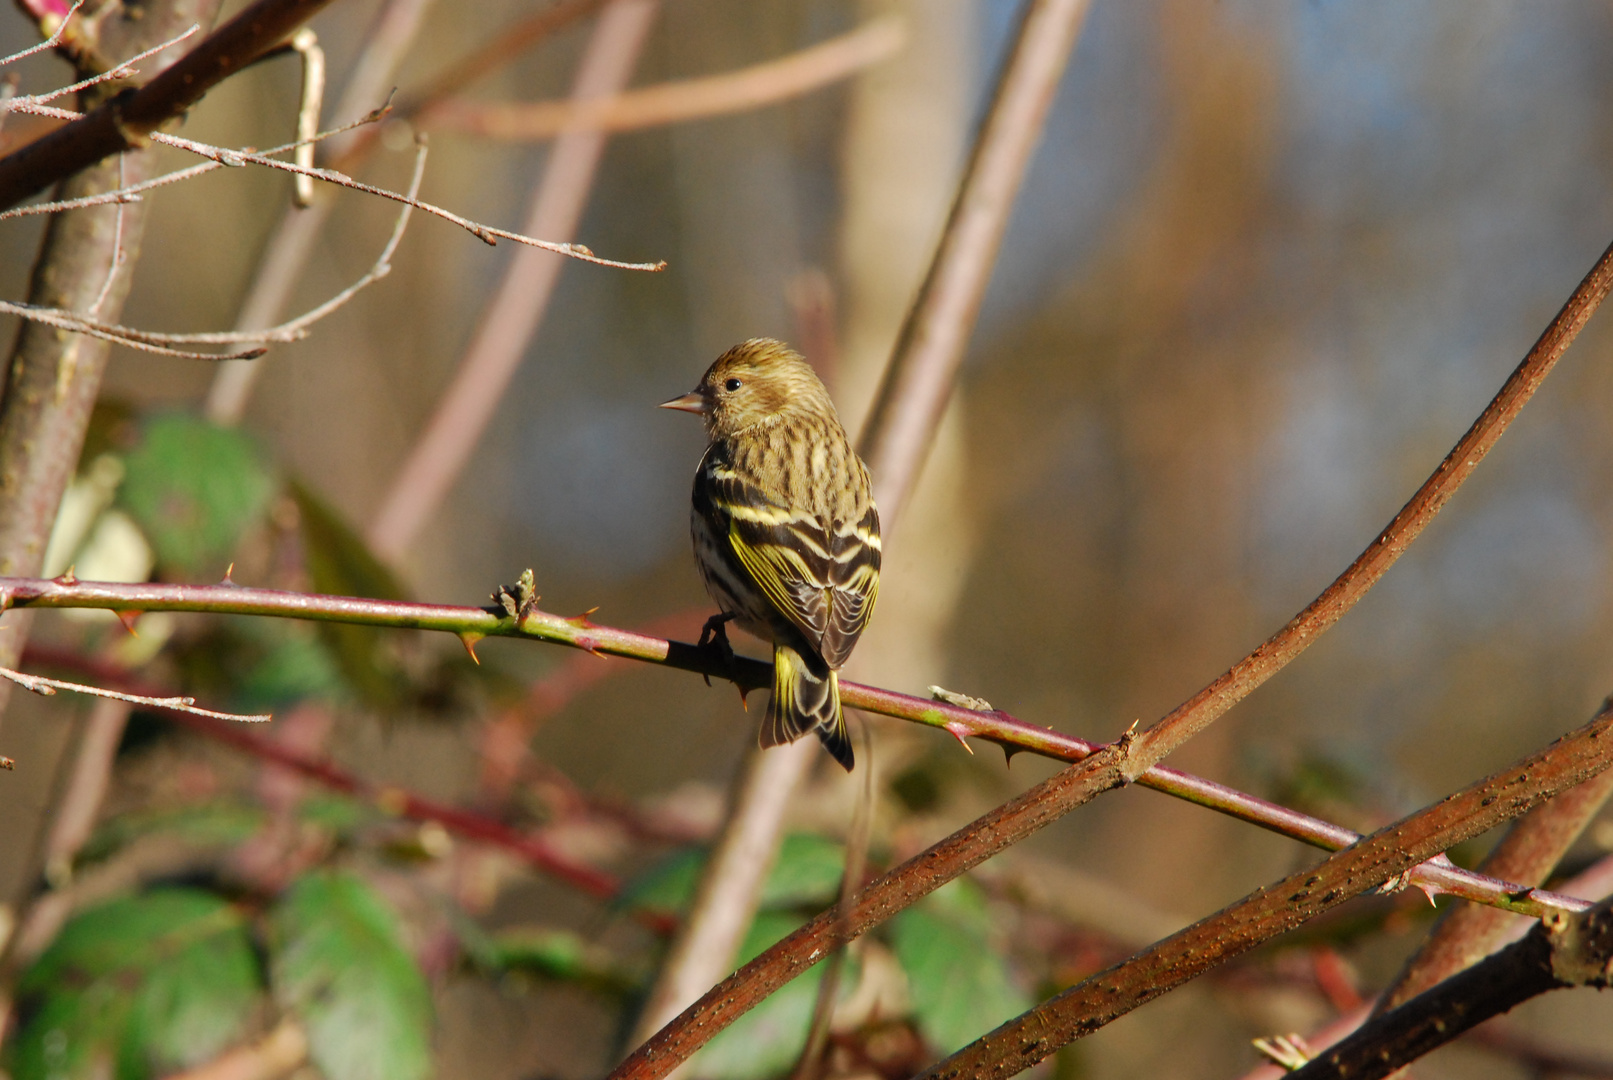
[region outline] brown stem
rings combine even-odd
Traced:
[[[1609,986],[1609,964],[1613,959],[1613,909],[1606,901],[1587,913],[1538,923],[1526,937],[1371,1021],[1290,1076],[1296,1080],[1370,1080],[1384,1077],[1486,1020],[1544,992],[1574,986]]]
[[[276,324],[288,306],[293,289],[301,282],[316,239],[335,204],[336,192],[320,186],[307,207],[286,207],[260,259],[252,284],[237,316],[236,331],[258,331]],[[332,115],[341,120],[361,115],[378,106],[415,37],[431,0],[390,0],[366,36],[367,43]],[[212,423],[230,427],[240,422],[261,368],[256,362],[229,362],[222,364],[210,388],[203,412]],[[339,160],[361,139],[374,135],[363,127],[333,137],[324,146],[326,156]]]
[[[913,488],[950,396],[1013,205],[1088,8],[1088,0],[1033,0],[1023,17],[1013,50],[972,153],[938,249],[920,291],[906,318],[860,440],[859,451],[871,470],[882,521],[893,521]]]
[[[1540,806],[1516,822],[1479,868],[1482,873],[1529,885],[1542,883],[1613,792],[1613,773],[1605,773]],[[1381,998],[1375,1012],[1381,1013],[1407,1001],[1482,959],[1503,944],[1519,916],[1484,906],[1456,904],[1440,920],[1433,931]]]
[[[774,60],[720,75],[678,80],[622,92],[586,103],[563,100],[528,102],[483,101],[452,98],[422,110],[418,122],[428,130],[458,132],[503,141],[543,141],[573,128],[618,133],[757,109],[798,97],[852,76],[898,52],[904,41],[903,25],[895,18],[880,18],[846,34]]]
[[[141,88],[112,97],[80,118],[57,129],[0,160],[0,209],[7,209],[39,191],[110,156],[144,147],[145,137],[186,112],[213,87],[276,46],[332,0],[258,0]],[[166,39],[149,37],[149,30],[140,35],[148,45]]]
[[[927,1079],[1009,1077],[1032,1066],[1059,1049],[1213,968],[1368,890],[1389,883],[1421,861],[1522,814],[1550,798],[1603,772],[1613,763],[1613,704],[1610,700],[1590,723],[1552,743],[1549,747],[1438,802],[1305,869],[1267,887],[1060,994],[979,1039],[925,1073]],[[1562,918],[1581,919],[1585,912]]]

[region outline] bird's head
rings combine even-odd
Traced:
[[[823,384],[801,355],[774,339],[754,338],[730,349],[713,363],[695,389],[660,406],[700,414],[712,439],[730,437],[757,424],[798,412],[835,417],[834,407]]]

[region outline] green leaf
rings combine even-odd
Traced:
[[[240,1037],[261,990],[261,973],[241,914],[219,897],[195,889],[163,889],[111,902],[75,917],[23,978],[19,988],[25,1020],[12,1049],[12,1071],[17,1080],[54,1080],[101,1075],[108,1064],[117,1080],[134,1080],[198,1064],[211,1058]]]
[[[406,591],[394,574],[372,553],[359,535],[329,506],[301,482],[289,480],[286,488],[298,506],[304,550],[304,564],[315,592],[393,600],[407,599]],[[319,623],[320,634],[329,645],[346,679],[372,706],[394,705],[400,698],[404,680],[390,649],[388,635],[377,628],[326,622]]]
[[[917,1027],[935,1050],[948,1055],[1003,1022],[1027,1010],[1034,1003],[1011,981],[1003,953],[993,945],[994,931],[982,891],[966,879],[956,879],[896,916],[889,925],[894,952],[908,979]]]
[[[431,1005],[427,986],[406,946],[395,915],[369,885],[349,874],[316,873],[303,877],[280,901],[272,914],[272,983],[281,1007],[300,1019],[308,1033],[311,1059],[328,1080],[421,1080],[430,1069]]]
[[[136,519],[155,551],[161,566],[192,576],[223,570],[245,529],[260,516],[273,491],[273,481],[251,440],[237,431],[217,427],[197,417],[170,414],[147,423],[141,444],[126,458],[127,474],[118,492],[118,502]]]
[[[690,1073],[706,1080],[761,1080],[787,1073],[798,1059],[806,1041],[824,968],[819,964],[788,983],[717,1035],[692,1060]],[[741,949],[740,964],[747,962],[801,925],[801,917],[783,912],[764,912],[756,917]],[[849,965],[840,983],[843,991],[855,983],[855,975]]]
[[[845,859],[843,845],[813,834],[791,834],[782,841],[779,855],[759,897],[761,910],[807,906],[821,907],[836,900]],[[693,848],[678,852],[632,882],[618,902],[632,908],[674,912],[685,912],[692,902],[708,852],[703,848]]]
[[[793,834],[785,837],[777,860],[763,888],[760,903],[763,909],[803,906],[820,907],[837,900],[845,862],[845,852],[841,844],[814,834]]]
[[[143,836],[159,833],[171,834],[196,847],[227,847],[244,841],[260,829],[266,817],[262,808],[224,799],[209,802],[162,809],[131,812],[118,815],[98,827],[80,853],[79,863],[88,863],[103,859]]]
[[[330,699],[342,697],[347,688],[337,659],[317,632],[310,632],[308,627],[277,627],[276,632],[257,643],[268,650],[239,679],[232,700],[236,707],[248,710],[281,710],[310,696]]]

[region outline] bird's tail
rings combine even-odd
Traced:
[[[854,756],[840,702],[837,673],[815,655],[801,653],[786,645],[775,645],[773,692],[760,733],[760,744],[765,748],[792,742],[814,730],[825,747],[848,772],[854,767]]]

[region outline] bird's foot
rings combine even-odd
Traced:
[[[735,618],[735,614],[719,612],[706,620],[695,648],[714,656],[730,673],[734,667],[735,655],[726,633],[726,624]],[[704,677],[707,685],[710,686],[710,677],[708,673]]]

